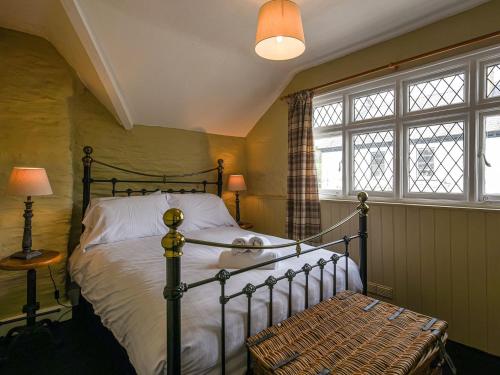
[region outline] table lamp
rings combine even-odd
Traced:
[[[240,223],[240,219],[239,198],[239,193],[246,190],[246,186],[245,181],[243,175],[239,174],[241,175],[229,175],[228,182],[228,190],[231,191],[235,192],[236,198],[236,220],[238,224]]]
[[[26,196],[24,216],[25,220],[22,244],[22,251],[13,254],[11,257],[29,260],[42,254],[38,251],[32,249],[32,227],[31,223],[33,215],[32,210],[33,201],[31,199],[32,196],[52,195],[52,190],[46,172],[44,168],[36,168],[14,167],[10,175],[6,192],[10,195],[22,196]]]

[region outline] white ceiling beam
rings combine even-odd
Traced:
[[[133,120],[117,81],[110,65],[106,60],[105,56],[96,39],[78,3],[78,0],[60,0],[61,3],[66,13],[86,51],[110,99],[118,117],[118,120],[125,129],[132,129],[134,124]]]

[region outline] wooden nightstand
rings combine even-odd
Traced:
[[[24,259],[14,258],[10,256],[0,260],[0,270],[17,271],[27,270],[27,303],[23,307],[22,312],[26,314],[26,321],[27,323],[25,327],[15,327],[8,332],[7,337],[13,336],[16,333],[24,333],[24,331],[31,331],[36,325],[36,317],[43,314],[38,314],[35,312],[39,309],[40,305],[36,300],[36,269],[39,268],[49,266],[60,262],[62,258],[62,254],[56,251],[48,250],[39,250],[42,254],[32,259]],[[9,321],[2,321],[3,324],[19,321],[19,319],[14,319]]]
[[[253,228],[253,224],[252,223],[244,222],[240,222],[239,224],[240,228],[247,230],[248,230]]]

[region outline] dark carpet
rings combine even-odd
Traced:
[[[18,341],[15,346],[15,350],[7,351],[8,341],[4,338],[0,338],[0,374],[5,375],[13,374],[18,375],[30,374],[51,375],[80,375],[95,374],[118,375],[131,374],[125,370],[122,363],[117,363],[110,359],[112,357],[105,346],[101,345],[88,333],[79,329],[70,320],[62,323],[53,323],[50,328],[53,338],[54,345],[47,344],[46,336],[41,334],[28,337],[22,342]],[[472,374],[477,375],[500,374],[500,358],[485,353],[454,342],[448,342],[447,350],[456,365],[458,374]],[[450,374],[450,370],[446,369],[443,374]]]

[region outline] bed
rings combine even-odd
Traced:
[[[138,374],[243,374],[250,365],[245,345],[246,338],[334,294],[339,290],[349,289],[366,293],[366,214],[358,207],[348,219],[360,216],[360,232],[325,245],[345,245],[345,251],[338,253],[303,243],[265,235],[270,242],[269,248],[275,247],[279,254],[275,270],[266,270],[255,267],[237,270],[220,270],[218,266],[219,255],[235,238],[251,233],[227,222],[200,229],[192,228],[183,231],[176,217],[180,211],[172,207],[165,216],[169,231],[166,236],[156,235],[97,244],[85,252],[81,245],[72,254],[69,260],[70,277],[80,286],[82,301],[91,305],[103,326],[112,333],[118,344],[125,349],[129,359]],[[135,187],[139,183],[156,184],[165,194],[208,194],[209,186],[214,185],[218,197],[222,194],[223,162],[219,160],[217,167],[194,174],[163,176],[126,170],[92,159],[92,148],[84,148],[83,207],[87,207],[91,201],[91,183],[111,184],[111,196],[155,193],[157,188],[119,188],[125,183]],[[108,178],[94,179],[91,174],[92,164],[142,176],[143,180]],[[361,270],[349,256],[349,243],[360,238]],[[192,180],[194,175],[216,172],[216,181]],[[190,188],[160,188],[173,185],[194,186]],[[168,236],[172,241],[161,241]],[[167,309],[162,295],[167,299]]]

